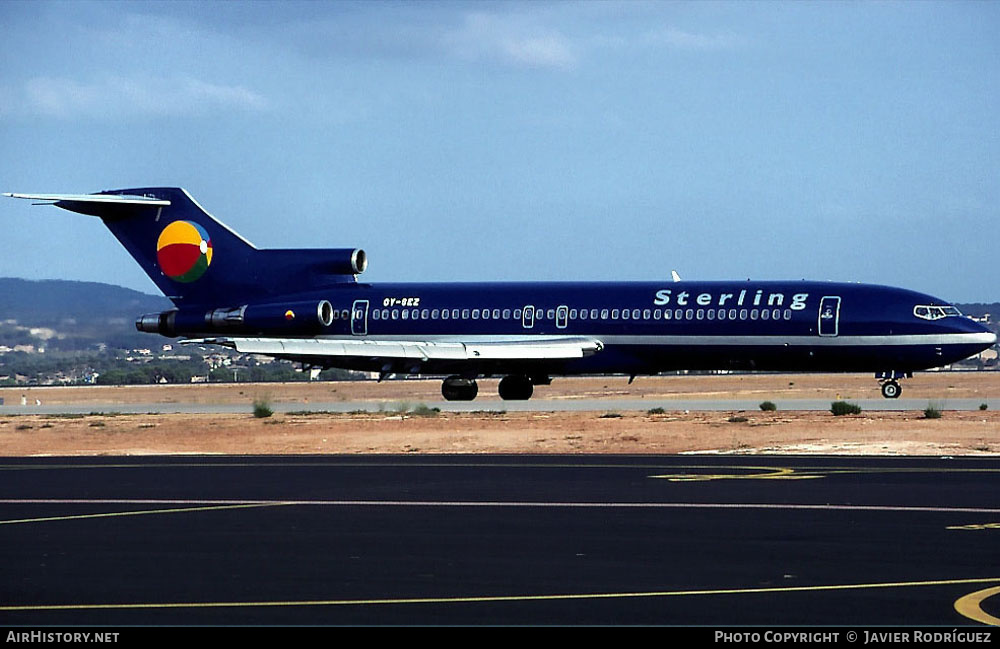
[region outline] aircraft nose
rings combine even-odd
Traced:
[[[955,323],[956,333],[976,334],[975,336],[976,342],[981,343],[984,349],[997,344],[997,334],[982,323],[974,321],[970,318],[959,318]]]

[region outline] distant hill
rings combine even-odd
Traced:
[[[170,308],[171,304],[166,298],[103,283],[54,280],[37,281],[12,278],[0,278],[0,344],[8,345],[37,343],[40,335],[29,333],[31,329],[41,328],[53,330],[56,335],[46,332],[40,338],[48,341],[47,347],[58,349],[85,349],[102,342],[111,346],[130,346],[144,340],[148,346],[155,337],[137,332],[133,324],[137,316]]]

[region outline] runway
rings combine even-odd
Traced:
[[[421,405],[447,412],[505,411],[512,412],[644,411],[660,407],[667,411],[759,411],[760,399],[619,399],[535,399],[524,401],[503,401],[496,399],[481,399],[473,401],[420,401]],[[250,410],[250,403],[223,404],[203,403],[137,403],[90,402],[80,404],[0,405],[0,415],[55,415],[105,413],[151,414],[244,414]],[[985,403],[990,410],[1000,409],[1000,399],[990,398],[919,399],[915,398],[880,399],[848,399],[866,411],[920,411],[931,405],[940,410],[973,411]],[[402,407],[410,408],[416,404],[412,401],[384,400],[270,403],[274,412],[329,412],[333,413],[394,411]],[[777,409],[784,411],[830,411],[831,399],[774,399]]]
[[[1000,464],[997,460],[898,458],[738,458],[549,456],[543,457],[307,457],[32,458],[3,460],[0,469],[0,547],[4,558],[0,623],[7,625],[146,624],[641,624],[690,625],[964,625],[1000,622],[1000,566],[998,559]]]

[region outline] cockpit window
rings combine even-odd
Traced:
[[[943,306],[931,305],[918,305],[914,307],[914,315],[919,318],[927,320],[936,320],[951,316],[961,316],[962,314],[956,307],[948,305]]]

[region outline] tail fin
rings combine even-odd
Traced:
[[[362,250],[259,250],[248,241],[207,213],[184,189],[155,187],[106,191],[88,195],[43,195],[5,194],[14,197],[45,201],[67,210],[99,217],[163,293],[179,306],[198,305],[217,306],[244,303],[273,295],[305,291],[332,283],[354,281],[354,275],[363,271],[366,263]]]

